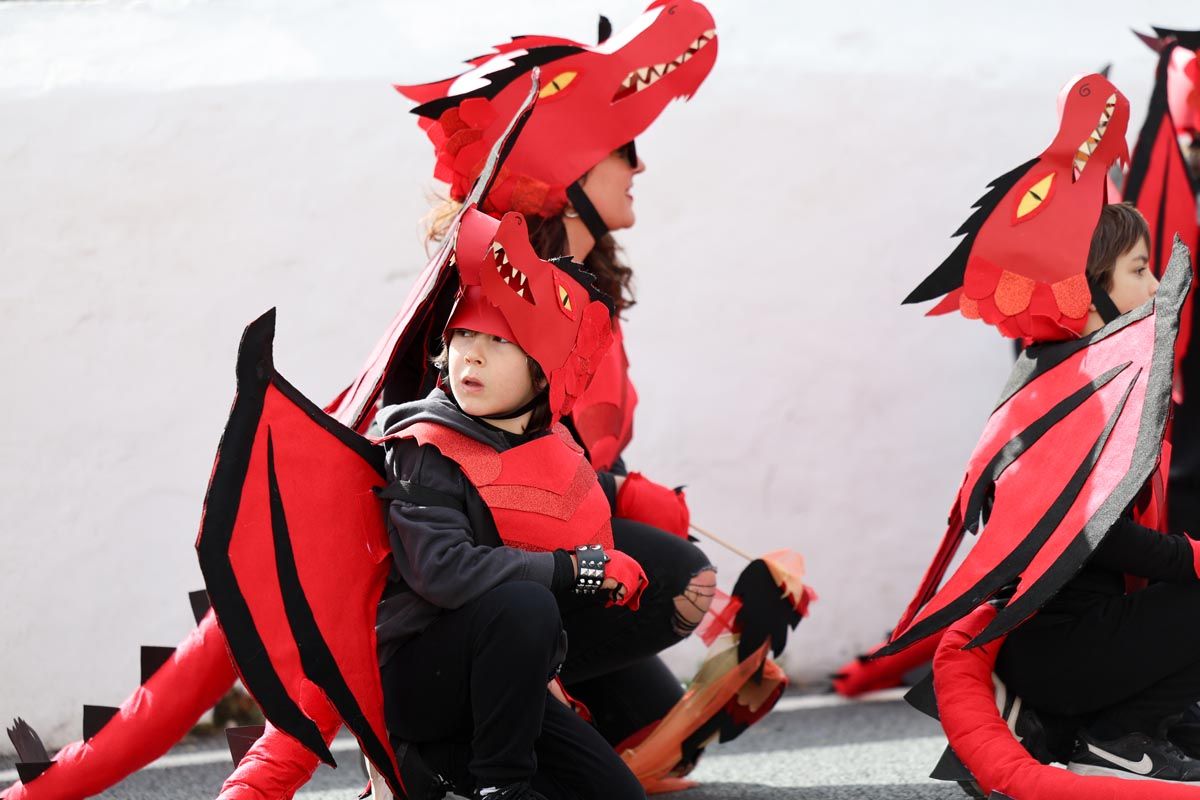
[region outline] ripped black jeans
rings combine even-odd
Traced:
[[[637,560],[650,580],[636,613],[622,607],[605,608],[591,599],[566,598],[559,601],[564,625],[568,636],[568,652],[561,674],[568,691],[587,704],[602,735],[613,745],[661,718],[684,694],[681,684],[656,654],[688,637],[711,600],[715,578],[713,567],[696,545],[682,538],[638,522],[615,518],[612,527],[615,547]]]

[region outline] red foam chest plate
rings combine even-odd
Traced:
[[[638,397],[628,373],[628,361],[623,344],[623,337],[619,324],[614,324],[614,339],[586,391],[576,401],[571,415],[575,428],[587,450],[595,470],[609,470],[632,438],[634,413]]]
[[[551,433],[500,453],[486,444],[437,423],[419,422],[398,433],[397,438],[411,438],[423,445],[430,445],[458,464],[489,507],[501,538],[506,545],[534,551],[570,550],[578,545],[599,543],[608,548],[613,547],[610,506],[591,465],[564,426],[556,424]]]

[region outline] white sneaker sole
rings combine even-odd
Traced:
[[[1073,773],[1082,776],[1092,776],[1113,777],[1131,780],[1147,780],[1154,781],[1193,784],[1197,781],[1174,781],[1146,775],[1141,775],[1115,767],[1110,768],[1096,765],[1072,763],[1067,764],[1067,769]]]

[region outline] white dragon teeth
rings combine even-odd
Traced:
[[[625,89],[633,88],[637,91],[641,91],[655,82],[661,77],[673,71],[691,59],[694,54],[709,43],[716,35],[715,29],[710,29],[694,40],[684,52],[672,61],[631,71],[622,82],[621,87]]]

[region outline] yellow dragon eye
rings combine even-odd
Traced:
[[[578,73],[575,71],[566,71],[558,74],[542,87],[539,93],[539,99],[543,99],[556,94],[564,90],[576,78]]]
[[[1050,173],[1036,183],[1027,190],[1020,200],[1016,212],[1016,218],[1020,219],[1025,217],[1041,206],[1050,194],[1056,173]]]
[[[560,302],[564,310],[568,311],[568,312],[573,310],[569,294],[565,288],[561,286],[557,286],[560,298]]]

